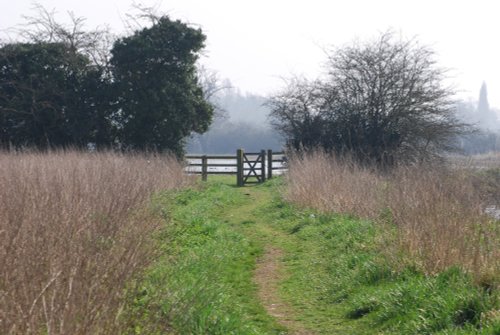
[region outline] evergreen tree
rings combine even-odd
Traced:
[[[485,82],[483,82],[480,91],[479,100],[477,110],[478,122],[480,127],[484,129],[492,129],[496,128],[497,118],[494,111],[490,108],[487,95],[487,86]]]
[[[97,137],[103,137],[102,132],[94,131],[107,122],[105,112],[101,107],[101,102],[96,99],[95,94],[99,89],[102,77],[99,69],[92,65],[87,57],[64,43],[13,43],[0,47],[0,147],[13,147],[33,146],[42,149],[71,146],[86,147],[89,142],[98,143]]]
[[[193,132],[202,133],[206,131],[212,120],[213,106],[205,100],[204,94],[197,75],[196,63],[199,53],[204,46],[205,36],[200,29],[194,29],[179,21],[173,21],[163,15],[151,27],[136,31],[133,35],[117,40],[111,52],[112,75],[115,82],[120,116],[119,140],[124,148],[137,150],[148,149],[173,152],[182,155],[184,140]]]
[[[24,42],[0,44],[0,147],[36,147],[40,149],[71,147],[87,148],[90,144],[96,148],[111,147],[138,150],[149,149],[182,154],[185,139],[193,132],[204,133],[212,120],[213,107],[207,100],[207,92],[200,84],[196,63],[206,37],[202,32],[179,21],[172,21],[167,16],[153,17],[153,26],[137,29],[132,35],[116,40],[111,51],[108,47],[110,35],[102,31],[88,32],[82,30],[83,19],[72,17],[73,25],[69,27],[58,24],[49,12],[41,9],[40,17],[31,19],[29,23],[35,27],[22,33],[28,40]]]

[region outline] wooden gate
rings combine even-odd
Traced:
[[[201,174],[202,180],[206,181],[209,174],[224,175],[237,175],[237,186],[244,186],[245,184],[260,183],[272,178],[275,172],[280,174],[287,170],[286,158],[283,152],[274,152],[269,149],[266,154],[265,150],[255,153],[245,153],[243,149],[237,149],[236,156],[232,155],[186,155],[187,163],[186,169],[189,174]]]
[[[241,149],[237,149],[237,186],[244,186],[245,184],[258,183],[263,183],[266,179],[266,152],[267,151],[263,150],[259,153],[246,153]]]

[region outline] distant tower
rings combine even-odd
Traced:
[[[485,82],[483,82],[480,90],[479,99],[477,110],[477,115],[480,127],[486,129],[491,129],[496,127],[497,118],[496,113],[492,110],[490,108],[487,95],[487,87]]]

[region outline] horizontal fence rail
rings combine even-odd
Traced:
[[[209,174],[216,175],[237,175],[237,185],[242,186],[248,183],[259,183],[271,178],[275,175],[284,173],[288,167],[286,156],[284,152],[274,152],[271,150],[256,152],[245,153],[243,149],[238,149],[235,155],[205,155],[189,154],[184,157],[187,163],[186,171],[190,174],[201,174],[203,182],[207,180]]]

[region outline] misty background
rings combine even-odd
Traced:
[[[210,99],[218,107],[218,112],[214,121],[206,133],[193,135],[187,141],[187,153],[204,153],[225,154],[234,153],[235,148],[243,148],[248,151],[258,151],[262,149],[282,150],[285,144],[284,138],[271,127],[269,117],[270,109],[266,106],[267,96],[242,92],[236,88],[226,79],[223,84],[219,84],[223,88]],[[500,109],[490,106],[488,96],[487,84],[484,82],[478,90],[478,99],[457,99],[455,107],[457,118],[463,122],[472,125],[477,129],[471,133],[460,137],[456,139],[457,154],[481,154],[500,150]]]
[[[438,1],[424,0],[417,2],[383,0],[375,2],[363,0],[344,2],[309,1],[295,0],[291,1],[279,0],[271,1],[257,0],[247,3],[224,0],[209,2],[197,0],[173,0],[167,1],[145,0],[140,3],[200,28],[208,37],[201,63],[219,74],[221,89],[210,100],[218,106],[218,114],[208,132],[202,135],[194,135],[186,140],[188,153],[232,153],[238,146],[249,150],[270,149],[277,150],[283,147],[283,139],[271,129],[268,118],[269,110],[265,105],[266,99],[283,85],[283,77],[298,75],[313,78],[318,77],[324,65],[326,51],[349,44],[354,40],[363,40],[391,27],[402,35],[415,37],[422,43],[431,46],[437,53],[441,65],[449,69],[449,83],[457,88],[456,116],[465,122],[475,124],[479,131],[457,139],[457,144],[463,153],[482,153],[500,149],[500,65],[500,48],[496,42],[500,24],[497,13],[497,3],[492,0],[480,0],[473,2]],[[41,0],[37,2],[46,8],[56,10],[56,18],[64,22],[69,11],[86,19],[86,27],[107,26],[120,37],[126,29],[124,24],[133,1],[112,0],[108,1],[88,0],[84,2],[73,0]],[[0,32],[3,42],[17,38],[11,28],[24,22],[23,16],[32,14],[33,1],[25,0],[12,2],[3,1],[0,16]]]
[[[259,151],[262,149],[271,149],[274,151],[280,151],[284,144],[282,137],[272,129],[268,118],[270,110],[265,104],[267,99],[265,96],[249,93],[245,93],[232,86],[229,81],[226,81],[225,88],[214,97],[213,96],[212,101],[217,107],[217,112],[214,121],[207,132],[203,134],[195,134],[188,139],[186,148],[187,152],[192,153],[234,154],[235,148],[243,148],[247,151]]]

